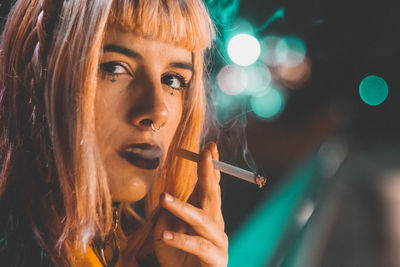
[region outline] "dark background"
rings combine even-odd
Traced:
[[[338,136],[354,149],[372,153],[376,150],[382,151],[398,145],[399,130],[399,96],[400,24],[400,2],[393,0],[283,0],[260,1],[240,1],[238,17],[249,21],[256,26],[261,26],[278,8],[285,8],[285,19],[272,22],[266,29],[258,33],[259,37],[272,33],[297,35],[305,41],[312,66],[312,75],[306,85],[299,90],[290,90],[286,108],[279,118],[272,121],[261,120],[250,114],[247,118],[246,134],[249,148],[257,165],[269,178],[268,185],[261,189],[251,184],[227,177],[223,178],[223,209],[226,221],[227,232],[231,234],[246,218],[262,199],[267,198],[285,179],[289,175],[309,157],[315,154],[322,143]],[[381,105],[373,107],[363,103],[359,96],[358,87],[362,79],[369,75],[377,75],[385,79],[389,87],[389,96]],[[229,148],[222,147],[223,156],[229,154]]]

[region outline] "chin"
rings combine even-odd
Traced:
[[[145,177],[148,175],[144,175],[140,177],[136,176],[134,178],[126,179],[120,179],[116,178],[109,182],[110,192],[111,190],[112,200],[115,202],[135,202],[140,200],[144,198],[150,190],[152,185],[153,177]]]

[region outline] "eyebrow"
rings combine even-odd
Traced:
[[[169,64],[172,67],[177,68],[190,70],[193,74],[194,70],[194,68],[192,64],[188,62],[173,62]]]
[[[131,58],[136,59],[143,59],[142,55],[128,48],[115,44],[109,44],[104,46],[103,51],[106,52],[114,52],[119,53]],[[194,68],[192,63],[186,62],[173,62],[168,65],[171,67],[177,68],[191,70],[189,71],[194,72]]]
[[[137,59],[142,59],[143,57],[138,53],[130,49],[119,45],[113,44],[108,44],[110,45],[105,45],[103,49],[104,52],[116,52],[132,58]]]

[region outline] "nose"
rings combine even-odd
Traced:
[[[154,79],[154,83],[150,79],[144,83],[140,87],[143,89],[133,88],[134,92],[135,91],[139,94],[132,106],[130,118],[131,123],[135,126],[143,130],[151,130],[155,132],[165,126],[167,122],[169,113],[167,105],[165,99],[165,93],[163,90],[161,83],[161,79]]]

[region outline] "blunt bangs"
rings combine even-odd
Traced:
[[[200,51],[209,48],[215,36],[215,34],[212,22],[204,5],[201,0],[127,0],[115,0],[108,20],[108,26],[112,26],[119,25],[123,30],[133,32],[139,35],[179,46],[193,52]]]

